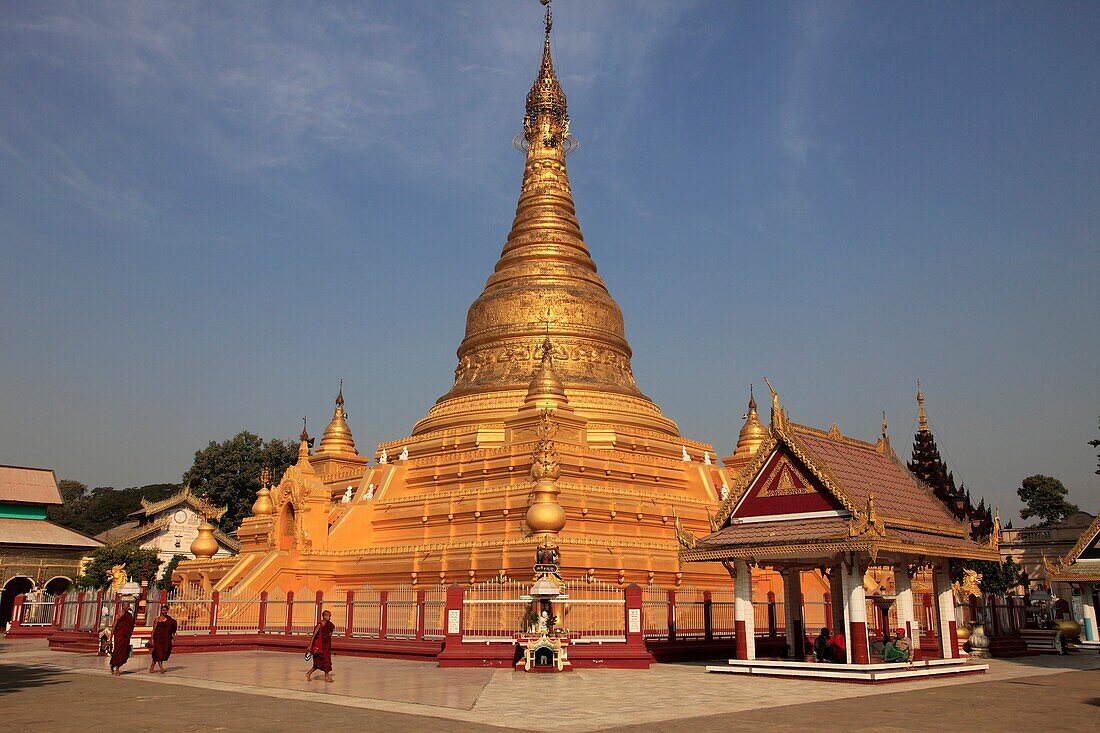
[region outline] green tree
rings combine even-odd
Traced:
[[[207,494],[212,504],[229,508],[220,523],[223,530],[230,531],[239,526],[241,520],[249,515],[251,506],[260,487],[258,478],[262,468],[266,467],[271,470],[273,481],[277,482],[288,467],[296,461],[297,443],[291,440],[274,439],[267,441],[249,432],[242,432],[221,443],[211,441],[207,447],[196,452],[193,465],[183,476],[183,481],[190,484],[192,491],[197,494]]]
[[[73,527],[77,522],[87,496],[88,488],[86,484],[75,480],[61,479],[58,484],[62,500],[62,506],[52,506],[47,508],[47,516],[50,520],[67,527]]]
[[[82,575],[74,581],[78,588],[89,589],[102,588],[110,583],[112,567],[124,564],[127,577],[141,583],[144,579],[152,584],[156,577],[161,561],[156,550],[145,549],[132,545],[118,545],[96,548],[90,555],[90,559]]]
[[[156,484],[120,489],[109,487],[97,487],[89,493],[84,483],[70,480],[62,480],[58,482],[62,494],[63,506],[49,508],[46,513],[51,520],[85,534],[92,536],[128,521],[129,515],[138,510],[142,498],[152,501],[163,499],[179,491],[179,484]]]
[[[175,554],[166,566],[160,579],[156,585],[157,589],[168,591],[173,588],[172,577],[177,567],[181,561],[187,559],[187,556],[182,554]]]
[[[1002,595],[1006,594],[1022,582],[1024,570],[1013,558],[1009,557],[1000,562],[969,560],[952,562],[952,579],[957,582],[961,581],[964,569],[971,569],[981,574],[980,588],[985,593],[992,593]]]
[[[1058,521],[1078,511],[1078,507],[1066,501],[1067,491],[1061,481],[1052,477],[1041,475],[1034,475],[1024,479],[1017,491],[1019,497],[1026,507],[1019,512],[1024,520],[1037,516],[1044,526]]]

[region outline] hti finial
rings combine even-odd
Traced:
[[[305,416],[302,418],[303,422],[303,428],[302,432],[299,437],[301,441],[308,441],[309,437],[307,430],[307,419]]]
[[[920,381],[918,378],[917,383],[918,389],[917,393],[918,413],[918,431],[928,431],[928,425],[924,402],[924,396],[920,385]]]
[[[342,386],[344,380],[340,379],[340,385],[338,395],[336,399],[336,404],[341,407],[344,403],[344,399],[342,393]]]
[[[752,384],[750,382],[750,391],[749,410],[755,410],[757,407],[754,396],[754,389]]]
[[[551,0],[539,0],[546,7],[545,20],[545,32],[548,37],[552,28],[552,23]]]

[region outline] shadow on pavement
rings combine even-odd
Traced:
[[[19,691],[24,689],[33,688],[56,684],[63,681],[57,671],[39,667],[25,666],[0,665],[0,695]]]

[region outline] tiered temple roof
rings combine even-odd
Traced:
[[[918,407],[918,430],[914,437],[912,457],[908,464],[909,470],[934,491],[935,495],[951,512],[955,518],[968,524],[971,537],[976,540],[988,537],[994,532],[995,525],[992,511],[986,506],[983,498],[976,508],[972,503],[969,492],[962,486],[956,488],[954,477],[941,457],[934,437],[928,425],[923,393],[918,383],[917,399]]]
[[[862,551],[874,557],[883,552],[996,560],[998,552],[993,544],[979,544],[970,538],[969,529],[938,500],[932,489],[909,472],[892,451],[885,428],[879,441],[874,444],[841,435],[835,426],[828,432],[790,422],[774,395],[771,430],[760,449],[739,476],[714,519],[718,530],[692,544],[680,554],[685,561],[741,558],[826,556],[835,552]]]

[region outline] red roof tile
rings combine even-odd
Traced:
[[[876,511],[886,519],[892,518],[955,526],[962,526],[931,491],[894,458],[880,453],[871,446],[846,440],[835,440],[817,432],[792,426],[796,435],[839,482],[842,489],[861,507],[867,503],[868,497],[873,491]]]

